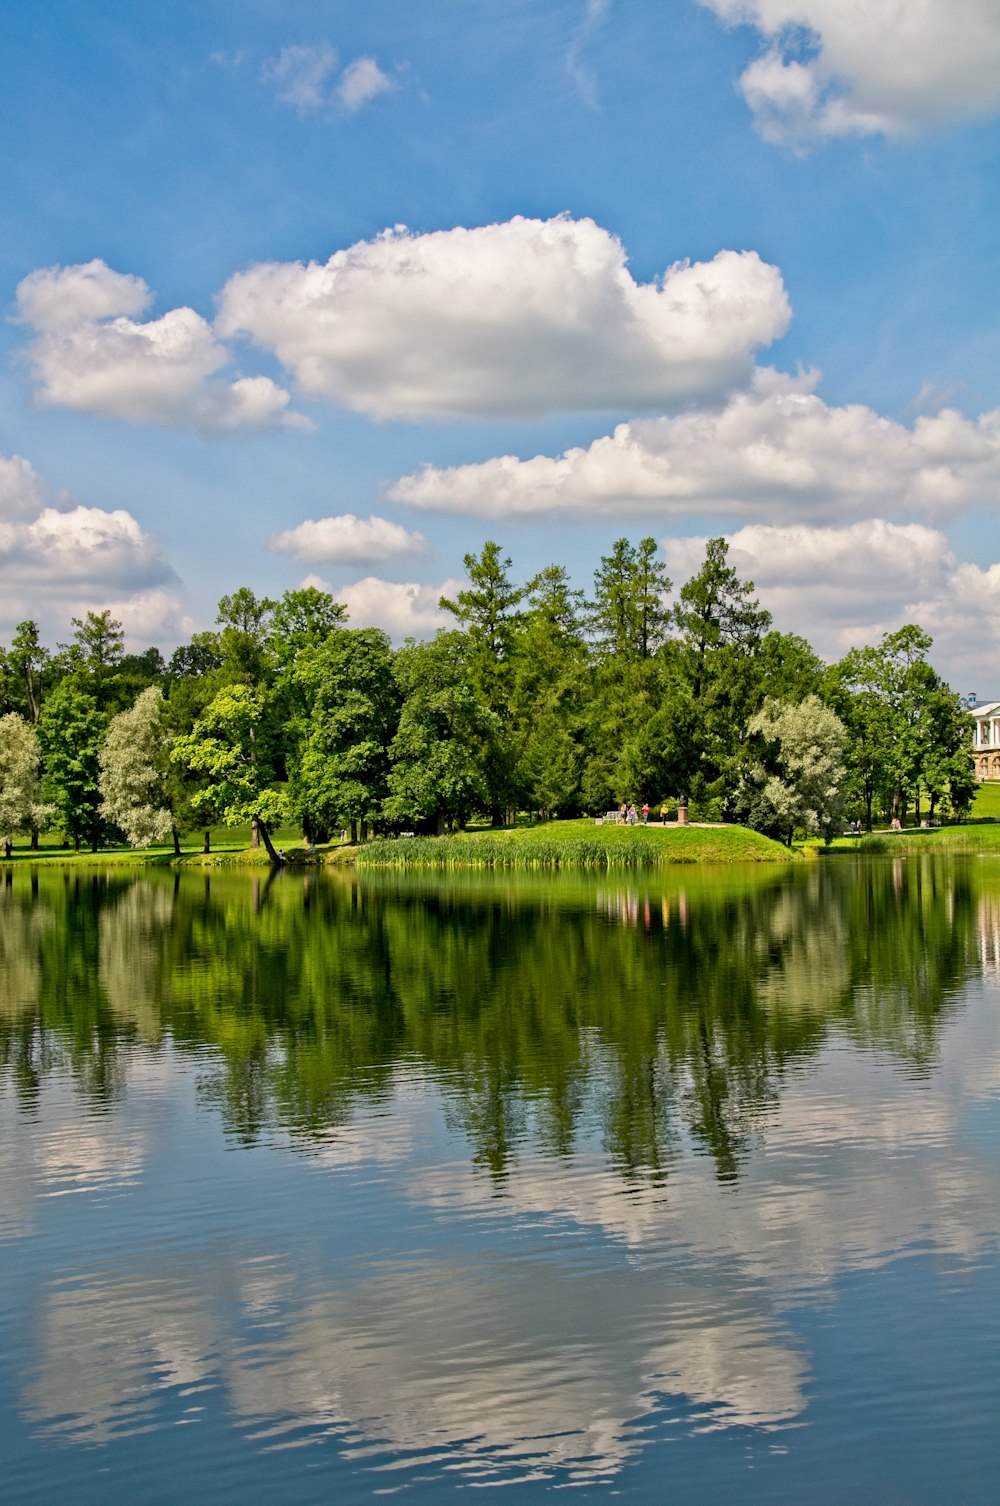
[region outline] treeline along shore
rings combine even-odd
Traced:
[[[440,605],[454,622],[428,641],[407,640],[399,649],[376,627],[351,628],[344,605],[314,587],[291,590],[275,601],[244,587],[220,599],[215,629],[195,634],[166,659],[157,648],[125,654],[122,624],[107,610],[72,619],[70,641],[50,650],[32,620],[22,622],[0,654],[0,837],[7,858],[57,839],[73,850],[181,848],[193,835],[207,851],[212,827],[247,828],[273,863],[321,854],[333,843],[362,847],[365,862],[532,862],[622,864],[757,857],[773,843],[889,824],[962,818],[974,797],[971,720],[928,660],[932,639],[912,624],[826,664],[803,637],[781,631],[729,562],[725,540],[710,540],[699,572],[675,589],[652,539],[621,539],[600,560],[589,597],[554,563],[520,584],[498,543],[464,557],[468,586]],[[623,831],[594,822],[624,804],[673,829]],[[508,828],[553,821],[527,841]],[[743,838],[725,837],[723,825],[750,828]],[[683,811],[697,829],[671,827]],[[420,840],[447,837],[443,849]]]

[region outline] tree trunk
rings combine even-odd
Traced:
[[[181,854],[181,851],[178,832],[176,827],[172,827],[172,835],[174,851],[174,855],[178,858]]]
[[[362,818],[360,822],[360,839],[361,843],[365,843],[368,838],[368,824],[366,819]]]
[[[259,817],[255,815],[252,819],[251,828],[251,848],[256,851],[260,845],[260,822]]]
[[[210,835],[210,830],[205,828],[204,835],[203,853],[208,854],[211,852]]]
[[[358,839],[358,828],[356,818],[352,818],[350,824],[350,837],[351,845],[357,845]]]
[[[4,857],[8,860],[12,858],[12,843],[10,838],[4,838]]]
[[[256,814],[253,819],[255,828],[258,832],[272,865],[277,866],[284,861],[274,847],[266,823]]]
[[[446,818],[443,810],[439,810],[437,817],[437,835],[442,837],[445,833],[446,827]]]
[[[39,833],[37,828],[33,828],[31,831],[30,846],[32,852],[37,852],[39,848]]]

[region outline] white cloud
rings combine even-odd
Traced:
[[[454,616],[440,609],[438,602],[441,595],[452,596],[464,587],[465,581],[448,579],[437,585],[427,585],[414,582],[392,582],[369,576],[333,591],[337,600],[346,603],[351,627],[374,626],[382,629],[397,643],[407,637],[425,638],[433,636],[439,628],[456,626]],[[333,589],[314,575],[301,584],[310,584],[326,590]]]
[[[0,574],[16,569],[21,583],[50,582],[57,577],[62,584],[97,582],[137,587],[160,583],[173,576],[157,541],[144,531],[134,517],[125,510],[108,511],[78,505],[66,512],[46,507],[30,522],[0,524]]]
[[[303,113],[324,109],[330,102],[329,84],[339,65],[338,53],[328,41],[313,45],[291,45],[283,48],[277,57],[267,60],[262,68],[262,80],[276,84],[276,98]]]
[[[221,433],[244,427],[267,428],[304,425],[307,421],[286,411],[290,395],[267,377],[212,380],[230,361],[229,351],[217,341],[209,324],[191,308],[177,308],[152,321],[138,322],[129,315],[147,306],[151,295],[141,279],[117,274],[97,260],[81,266],[40,269],[23,280],[17,290],[18,318],[37,331],[27,354],[39,402],[105,417],[177,427],[191,426],[208,433]]]
[[[842,0],[700,0],[726,23],[753,25],[767,42],[767,50],[744,71],[740,86],[766,139],[800,144],[818,138],[876,133],[897,134],[944,122],[986,117],[1000,111],[1000,11],[995,0],[872,0],[850,4]]]
[[[36,328],[55,331],[121,315],[135,316],[145,311],[153,299],[147,284],[140,277],[115,272],[97,258],[87,263],[61,267],[38,269],[23,279],[17,289],[18,318]]]
[[[75,608],[71,615],[82,615],[88,610],[110,610],[113,617],[122,622],[127,646],[145,648],[152,643],[167,651],[190,638],[200,625],[187,611],[184,597],[179,592],[161,589],[149,589],[116,599],[99,598],[82,603],[82,610]]]
[[[0,628],[8,630],[25,617],[39,620],[44,631],[65,635],[70,617],[109,606],[124,622],[133,642],[170,642],[190,631],[177,590],[177,578],[158,540],[145,531],[133,515],[124,509],[107,510],[68,503],[63,508],[45,504],[45,486],[27,462],[0,458],[0,487],[9,466],[18,464],[28,476],[19,511],[0,512]]]
[[[780,273],[752,252],[721,251],[710,263],[677,264],[652,283],[636,283],[628,269],[622,242],[592,221],[560,217],[546,221],[517,217],[505,223],[415,235],[401,226],[334,254],[327,263],[261,263],[231,277],[220,297],[217,327],[223,337],[246,334],[277,355],[305,392],[381,418],[507,417],[530,418],[556,412],[660,408],[697,399],[712,401],[751,378],[753,351],[784,333],[791,315]]]
[[[753,579],[762,602],[772,612],[777,629],[802,633],[823,656],[832,659],[908,622],[917,622],[935,637],[932,660],[956,689],[965,689],[970,675],[985,692],[1000,694],[1000,563],[984,567],[958,561],[944,534],[923,524],[900,524],[869,518],[840,527],[750,525],[729,536],[730,562],[743,578]],[[698,569],[704,557],[705,538],[665,539],[662,545],[672,578],[681,583]]]
[[[394,500],[424,509],[486,517],[512,518],[565,513],[602,517],[721,515],[742,518],[808,517],[816,522],[876,511],[942,516],[973,505],[992,505],[1000,479],[1000,409],[972,422],[953,410],[916,418],[912,428],[887,419],[861,405],[830,407],[811,390],[817,374],[794,379],[761,369],[750,392],[735,395],[723,409],[626,423],[585,448],[574,448],[555,458],[539,455],[525,461],[509,455],[474,464],[440,469],[429,466],[396,482],[387,493]]]
[[[291,105],[302,115],[329,111],[338,107],[348,114],[353,114],[378,96],[395,90],[396,82],[382,70],[374,57],[361,55],[346,65],[338,77],[339,54],[327,40],[317,44],[285,46],[277,56],[266,61],[261,72],[262,81],[276,85],[275,96],[280,102]]]
[[[396,84],[379,66],[375,59],[369,56],[362,56],[350,63],[344,70],[337,87],[337,96],[344,109],[349,113],[354,113],[379,95],[395,91]]]
[[[421,552],[426,546],[426,541],[421,533],[409,531],[401,525],[376,515],[364,520],[349,513],[304,522],[275,536],[269,545],[273,550],[287,552],[300,560],[356,563],[380,561],[403,554]]]
[[[27,460],[19,456],[7,457],[0,455],[0,527],[5,521],[31,518],[39,511],[44,501],[45,489],[41,479]]]

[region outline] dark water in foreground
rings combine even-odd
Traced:
[[[412,1503],[448,1500],[487,1484],[526,1504],[574,1486],[577,1499],[690,1503],[994,1502],[1000,1455],[1000,862],[843,859],[788,873],[758,870],[636,879],[265,880],[149,871],[141,877],[18,869],[0,895],[0,1499],[5,1503],[351,1503],[397,1492]]]

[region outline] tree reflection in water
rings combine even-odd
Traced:
[[[109,1111],[128,1088],[131,1063],[170,1039],[176,1049],[204,1056],[200,1090],[238,1140],[249,1145],[277,1126],[307,1145],[350,1123],[359,1107],[388,1097],[401,1063],[433,1079],[480,1166],[503,1180],[527,1142],[558,1158],[597,1132],[623,1179],[666,1179],[680,1148],[688,1141],[710,1153],[720,1180],[735,1180],[766,1131],[788,1075],[809,1061],[835,1030],[864,1048],[890,1053],[914,1076],[933,1068],[943,1014],[994,943],[985,939],[998,903],[982,865],[926,859],[860,862],[846,857],[790,871],[728,870],[619,881],[560,877],[343,878],[285,873],[276,882],[233,875],[146,871],[141,876],[19,870],[0,894],[0,1064],[28,1112],[48,1075],[67,1074],[92,1108]]]

